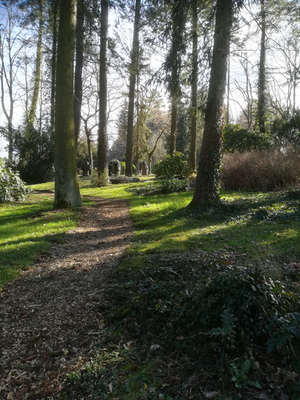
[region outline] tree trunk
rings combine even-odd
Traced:
[[[227,71],[227,101],[226,112],[226,116],[225,120],[226,124],[229,124],[230,120],[230,47],[229,50],[228,60]]]
[[[196,169],[196,159],[197,137],[197,90],[198,68],[198,35],[197,30],[198,26],[197,9],[197,0],[194,0],[193,5],[192,13],[193,21],[193,45],[192,66],[193,70],[192,71],[191,104],[191,132],[190,155],[190,161],[192,170],[195,171]]]
[[[213,54],[208,96],[203,137],[198,170],[193,198],[189,206],[195,206],[203,204],[213,204],[219,201],[220,170],[221,156],[223,113],[222,108],[226,85],[227,60],[229,52],[230,38],[230,33],[233,17],[233,0],[218,0],[217,3]]]
[[[135,90],[136,76],[138,72],[139,52],[139,32],[140,16],[141,0],[136,0],[135,11],[134,33],[133,36],[133,45],[131,57],[129,88],[128,118],[127,136],[126,147],[126,161],[125,172],[126,176],[132,176],[132,164],[133,142],[133,131],[134,109],[134,94]]]
[[[158,144],[159,141],[163,134],[166,130],[166,128],[163,128],[159,134],[156,139],[153,147],[151,151],[148,151],[147,155],[148,163],[148,173],[151,174],[152,170],[152,157],[157,148]]]
[[[57,47],[58,25],[58,0],[53,0],[51,5],[52,9],[52,48],[51,71],[51,108],[50,127],[52,133],[55,127],[55,99],[56,77],[56,69]]]
[[[1,100],[2,110],[7,123],[6,134],[6,138],[8,142],[8,165],[12,167],[13,157],[13,125],[14,107],[15,99],[13,91],[15,77],[18,71],[14,69],[14,59],[17,53],[21,49],[17,49],[15,53],[13,47],[15,40],[13,36],[14,29],[13,16],[13,12],[10,5],[5,5],[7,14],[7,21],[5,27],[2,32],[0,31],[0,59],[1,63],[0,68]],[[8,93],[8,100],[5,102],[5,97],[6,89]],[[6,48],[7,54],[3,54]],[[4,88],[6,84],[7,89]]]
[[[265,0],[261,0],[261,38],[260,59],[259,68],[258,89],[257,120],[260,132],[261,133],[265,133],[266,131],[265,121],[266,117],[266,21],[265,4]]]
[[[76,151],[74,129],[74,114],[73,91],[73,65],[75,38],[75,16],[76,0],[63,0],[60,4],[60,12],[58,42],[57,59],[56,100],[55,131],[55,189],[54,208],[65,208],[81,206],[81,202],[77,172],[76,163]]]
[[[171,71],[170,91],[171,97],[171,129],[169,143],[169,149],[168,153],[172,156],[176,149],[177,124],[178,106],[178,101],[180,94],[180,81],[181,59],[181,55],[184,49],[183,40],[183,35],[185,26],[188,7],[188,2],[183,2],[179,0],[174,2],[172,6],[172,43],[170,52],[167,57],[165,64],[166,68]]]
[[[37,45],[36,62],[34,76],[34,84],[32,100],[28,118],[28,123],[29,127],[33,125],[36,115],[37,104],[39,95],[40,84],[41,76],[42,54],[42,49],[43,27],[43,10],[44,0],[38,0],[39,10],[39,19],[38,38]]]
[[[105,173],[108,177],[108,147],[107,124],[107,49],[108,17],[108,0],[101,0],[101,27],[100,62],[100,88],[99,103],[100,107],[99,112],[99,129],[98,152],[98,175]]]
[[[84,18],[84,0],[78,0],[77,5],[77,10],[76,33],[76,57],[75,64],[74,101],[74,113],[75,135],[75,142],[77,147],[77,145],[80,129],[81,106],[82,102],[82,80],[83,58],[83,48],[84,32],[83,28]]]
[[[171,108],[171,127],[170,136],[169,151],[169,155],[173,155],[176,150],[176,143],[177,127],[177,123],[178,105],[178,101],[177,94],[173,93],[172,97]]]

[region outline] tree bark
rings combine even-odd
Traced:
[[[233,0],[218,0],[217,3],[215,28],[214,37],[214,45],[209,88],[202,145],[200,153],[200,158],[194,193],[190,206],[197,206],[203,204],[213,204],[219,201],[220,170],[222,137],[223,115],[222,107],[223,103],[226,85],[227,60],[229,52],[230,38],[230,31],[232,26],[233,14]]]
[[[178,105],[178,101],[177,94],[173,93],[171,103],[171,127],[170,136],[169,151],[169,155],[173,155],[176,150],[176,145],[177,127],[177,123]]]
[[[108,18],[108,0],[101,0],[101,27],[100,62],[100,76],[99,113],[99,129],[98,152],[98,175],[105,173],[108,177],[108,146],[107,123],[107,48]]]
[[[258,93],[257,116],[257,120],[260,132],[261,133],[266,133],[266,126],[265,122],[266,116],[266,19],[265,4],[265,0],[261,0],[261,36],[260,59],[259,68],[258,89]]]
[[[81,206],[81,202],[77,172],[76,163],[76,151],[74,129],[74,114],[73,91],[73,65],[75,38],[75,18],[76,0],[63,0],[60,4],[60,12],[58,42],[57,59],[56,98],[55,133],[55,189],[54,208],[65,208]]]
[[[13,157],[13,151],[14,147],[13,143],[14,139],[13,134],[13,122],[15,99],[13,90],[18,68],[14,69],[14,59],[21,48],[14,49],[13,45],[15,41],[14,32],[14,22],[12,6],[10,5],[5,5],[6,8],[7,18],[4,29],[0,31],[0,74],[1,96],[1,105],[3,113],[7,122],[7,127],[5,130],[5,135],[8,142],[8,165],[12,167]],[[8,99],[6,102],[6,89],[8,93]]]
[[[175,0],[171,6],[172,26],[172,41],[170,53],[168,55],[165,63],[166,69],[171,71],[170,87],[171,101],[171,128],[169,142],[169,148],[168,153],[172,156],[176,150],[177,125],[178,107],[178,101],[180,94],[180,80],[181,60],[181,56],[184,48],[183,41],[183,37],[189,3],[179,0]]]
[[[192,67],[192,71],[191,104],[191,132],[190,155],[190,161],[192,170],[195,171],[196,169],[196,159],[197,137],[197,113],[198,115],[197,108],[197,90],[198,68],[198,35],[197,30],[198,26],[197,9],[197,0],[194,0],[192,6],[193,30],[192,35],[193,33],[193,44]]]
[[[134,33],[133,36],[133,45],[131,57],[129,88],[128,118],[127,136],[126,147],[126,159],[125,172],[126,176],[132,176],[133,140],[133,131],[134,109],[134,94],[135,90],[136,76],[138,72],[139,54],[139,32],[140,18],[141,0],[136,0],[135,11]]]
[[[87,142],[88,151],[89,161],[90,168],[90,172],[91,174],[94,168],[93,161],[93,157],[91,145],[91,131],[88,127],[88,120],[87,118],[84,122],[85,127],[85,131]]]
[[[32,100],[28,117],[28,125],[32,127],[36,116],[37,103],[39,95],[41,76],[42,54],[42,49],[43,27],[43,10],[44,0],[39,0],[38,2],[39,10],[38,8],[39,20],[38,37],[37,44],[37,48],[35,68],[34,77],[34,84]]]
[[[57,47],[58,25],[58,0],[52,0],[51,6],[52,10],[52,48],[51,71],[51,106],[50,129],[52,133],[55,128],[55,100],[56,78],[56,71],[57,51]]]
[[[80,129],[81,106],[82,102],[82,81],[83,59],[83,48],[84,32],[83,28],[84,20],[84,0],[78,0],[77,5],[77,10],[76,33],[76,51],[75,68],[74,107],[74,113],[75,135],[75,139],[76,147],[78,141]]]

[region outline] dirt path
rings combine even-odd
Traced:
[[[32,269],[23,273],[20,278],[7,285],[0,295],[0,398],[4,400],[27,399],[56,399],[58,395],[59,386],[65,373],[75,369],[91,358],[91,348],[100,340],[104,323],[101,311],[105,305],[103,292],[128,243],[129,238],[133,231],[128,205],[125,201],[97,199],[94,207],[83,207],[79,226],[65,235],[66,243],[54,245],[47,254],[42,256]]]

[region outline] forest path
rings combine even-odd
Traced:
[[[127,201],[119,200],[93,198],[96,205],[82,208],[78,227],[64,235],[65,243],[53,245],[48,253],[41,255],[36,263],[30,270],[26,271],[17,279],[6,286],[0,294],[0,398],[4,400],[31,399],[59,399],[59,388],[65,374],[77,369],[92,358],[93,353],[90,349],[100,342],[104,323],[100,310],[105,308],[106,302],[103,294],[129,242],[129,238],[133,233],[133,225],[129,215],[129,207]]]

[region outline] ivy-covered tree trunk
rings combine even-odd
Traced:
[[[84,20],[84,0],[78,0],[77,5],[77,11],[76,34],[76,48],[75,71],[74,94],[74,113],[75,135],[75,140],[76,146],[78,140],[80,129],[81,108],[82,100],[82,80],[83,58],[83,50],[84,32],[83,28]]]
[[[167,153],[172,156],[176,150],[176,144],[177,128],[177,124],[178,104],[178,100],[177,95],[173,94],[171,104],[171,126],[170,135],[169,152]]]
[[[172,17],[172,42],[170,51],[166,59],[165,65],[166,69],[171,71],[171,74],[169,86],[171,97],[171,124],[168,153],[172,156],[176,150],[176,145],[178,118],[178,100],[180,96],[180,83],[181,61],[181,57],[184,47],[184,42],[183,37],[189,3],[176,0],[172,5],[171,13]]]
[[[76,160],[76,152],[74,128],[73,78],[73,67],[75,36],[75,20],[76,0],[63,0],[60,4],[60,12],[58,42],[57,61],[56,96],[55,135],[55,189],[54,208],[65,208],[81,206],[81,200],[77,173]]]
[[[197,136],[197,90],[198,68],[198,34],[197,30],[198,26],[197,9],[197,0],[194,0],[192,6],[192,26],[193,44],[192,67],[192,72],[191,105],[191,132],[190,155],[190,161],[192,170],[195,171],[196,169],[196,158]]]
[[[51,91],[50,98],[51,108],[50,125],[50,129],[52,133],[55,128],[55,101],[56,79],[56,71],[57,51],[58,29],[58,18],[59,4],[59,0],[51,0],[51,8],[52,30],[52,48],[51,53],[52,51],[51,58]]]
[[[266,19],[265,4],[265,0],[260,0],[261,4],[261,35],[260,58],[259,69],[258,88],[258,92],[257,115],[257,121],[259,129],[262,134],[266,132],[266,88]]]
[[[32,126],[34,122],[36,114],[37,105],[39,94],[41,76],[42,54],[42,49],[43,27],[43,12],[44,0],[38,0],[38,8],[39,24],[38,33],[37,48],[35,68],[34,77],[34,84],[32,100],[28,118],[28,126]]]
[[[108,0],[101,0],[101,29],[100,36],[101,34],[100,55],[100,88],[99,101],[100,105],[99,118],[99,129],[98,152],[98,176],[102,173],[108,174],[108,147],[107,124],[107,50],[108,18]]]
[[[135,20],[134,24],[133,45],[131,56],[130,73],[129,87],[128,116],[127,140],[126,143],[126,157],[125,174],[128,176],[132,176],[132,169],[133,147],[133,130],[134,108],[134,96],[136,80],[136,77],[138,73],[139,51],[139,32],[140,18],[141,0],[136,0],[135,9]]]
[[[195,206],[203,204],[213,204],[219,201],[220,169],[221,157],[222,134],[223,118],[223,108],[222,110],[226,84],[227,60],[229,52],[230,38],[230,32],[232,25],[234,5],[234,0],[217,0],[215,31],[214,34],[214,45],[208,96],[202,145],[200,155],[198,170],[193,198],[189,206]]]

